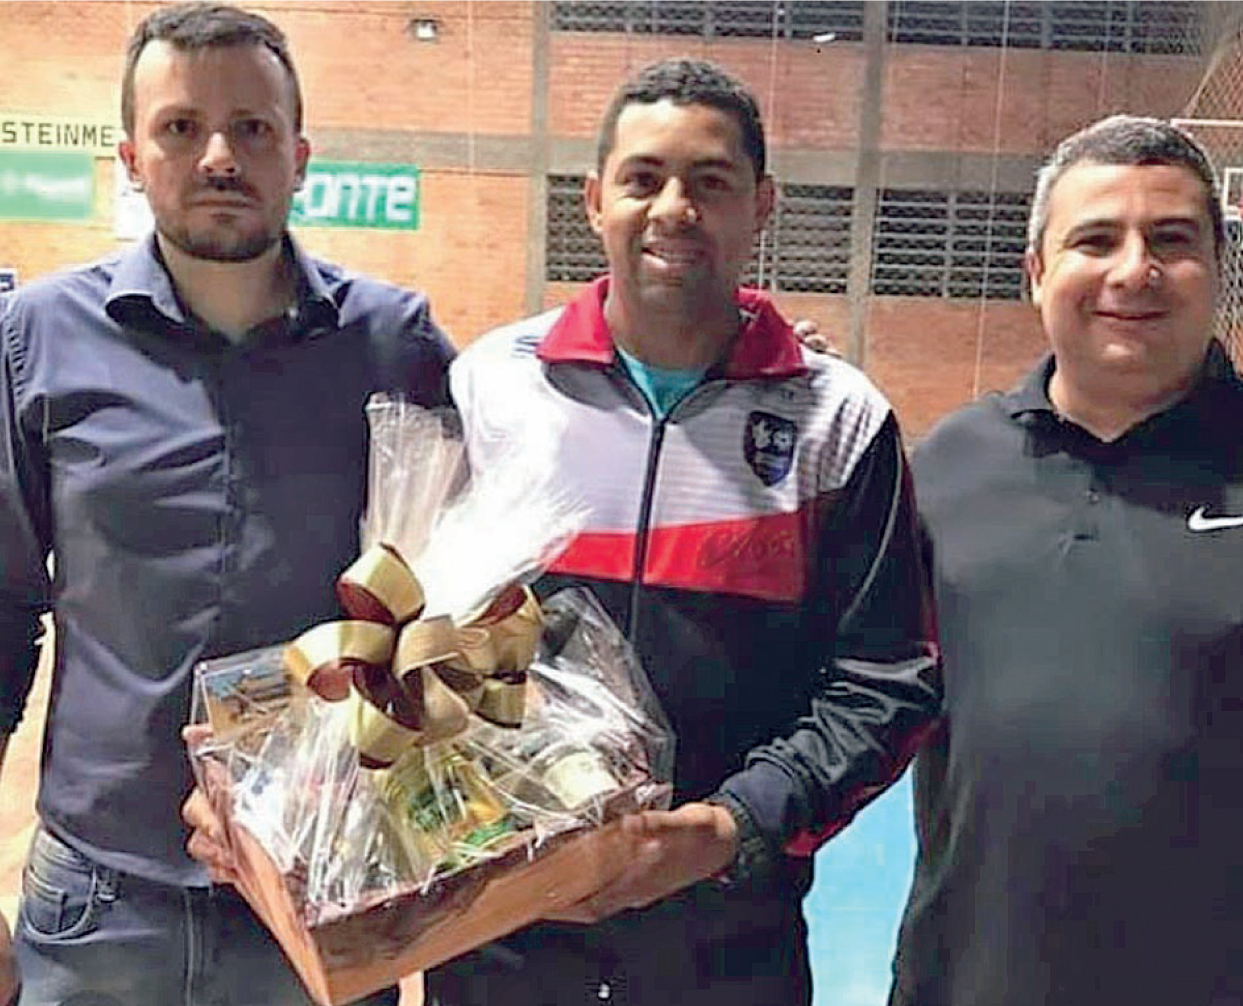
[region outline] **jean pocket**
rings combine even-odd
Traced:
[[[38,829],[22,879],[20,919],[29,933],[44,939],[66,940],[83,936],[94,931],[103,905],[112,899],[114,872],[97,865],[43,829]]]

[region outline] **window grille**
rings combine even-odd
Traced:
[[[1146,53],[1198,54],[1200,50],[1199,19],[1202,13],[1192,0],[1061,0],[1013,2],[1002,0],[891,0],[888,15],[888,39],[896,43],[1029,48]],[[630,2],[590,2],[563,0],[553,3],[552,22],[554,30],[727,38],[731,37],[803,39],[830,32],[836,41],[860,41],[863,33],[863,0],[718,0],[712,3],[681,0],[634,0]]]
[[[549,175],[547,181],[545,277],[549,282],[587,282],[607,272],[607,262],[601,242],[591,229],[586,217],[582,198],[584,175]]]
[[[963,2],[925,2],[921,0],[892,0],[888,15],[888,36],[891,42],[911,44],[959,45],[1143,53],[1197,54],[1200,50],[1199,12],[1193,2],[1159,2],[1155,0],[1086,0],[1006,3],[1002,0],[967,0]]]
[[[884,189],[879,196],[872,281],[872,294],[957,298],[1020,299],[1023,286],[1023,261],[1030,196],[1024,193]]]
[[[680,0],[634,0],[630,2],[585,2],[570,0],[553,4],[552,25],[554,30],[697,36],[702,37],[798,38],[807,39],[822,33],[832,33],[837,41],[858,41],[862,39],[863,0],[797,0],[782,2],[771,0],[719,0],[711,3]]]
[[[770,226],[770,269],[774,274],[777,287],[782,291],[845,294],[849,268],[851,215],[853,191],[848,187],[834,187],[800,184],[787,184],[781,188],[774,219]]]

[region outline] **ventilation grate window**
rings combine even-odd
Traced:
[[[1023,286],[1023,261],[1030,196],[1021,193],[957,192],[886,189],[879,196],[871,292],[878,295],[1014,300],[1021,298]]]
[[[598,2],[553,2],[552,25],[556,31],[602,32],[694,36],[703,37],[794,38],[807,39],[819,34],[832,33],[837,41],[858,41],[862,39],[863,0],[774,2],[770,0],[719,0],[711,3],[680,0],[634,0],[630,2],[596,3]]]

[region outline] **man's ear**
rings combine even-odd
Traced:
[[[598,172],[590,171],[585,178],[583,193],[585,210],[589,224],[594,233],[598,235],[602,233],[602,187]]]
[[[304,183],[311,150],[309,142],[305,136],[299,135],[296,141],[295,159],[297,187],[301,188]]]
[[[117,153],[125,168],[131,185],[137,189],[142,189],[142,181],[137,171],[136,154],[132,141],[128,137],[118,142]]]
[[[1028,291],[1031,301],[1036,307],[1040,307],[1040,295],[1043,278],[1043,263],[1039,251],[1029,246],[1024,255],[1024,264],[1028,287]]]
[[[757,234],[764,228],[775,206],[776,198],[776,185],[771,175],[766,174],[757,182],[756,197],[756,212],[754,229]]]

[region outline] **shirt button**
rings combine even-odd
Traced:
[[[1087,499],[1090,504],[1097,504],[1100,500],[1100,495],[1098,491],[1094,489],[1090,489],[1087,494]]]
[[[596,994],[598,1001],[606,1001],[612,998],[612,990],[610,984],[606,981],[601,981],[598,987]]]

